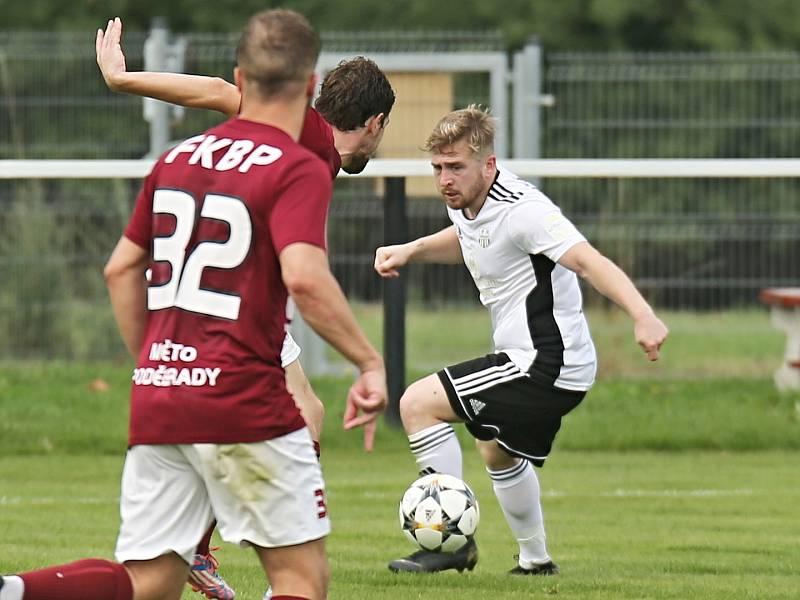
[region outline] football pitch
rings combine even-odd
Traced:
[[[604,374],[583,405],[566,419],[554,451],[540,475],[550,554],[562,569],[559,577],[518,579],[507,575],[517,551],[469,437],[458,427],[465,458],[465,477],[478,495],[482,513],[477,538],[482,556],[474,572],[427,575],[390,574],[385,563],[415,550],[400,532],[396,504],[417,473],[402,432],[381,424],[374,454],[362,453],[359,434],[341,432],[342,399],[351,380],[350,374],[314,379],[315,388],[328,406],[322,457],[334,530],[327,544],[333,572],[331,599],[510,599],[523,598],[608,599],[645,598],[760,599],[797,598],[800,582],[800,394],[777,394],[769,377],[782,352],[783,340],[763,315],[669,316],[672,333],[664,358],[654,369],[639,359],[626,321],[591,315]],[[130,367],[126,365],[26,364],[0,365],[0,574],[93,556],[111,558],[118,524],[119,477],[125,448],[127,398]],[[484,351],[487,338],[470,312],[450,315],[449,345],[430,337],[439,317],[415,314],[409,321],[409,360],[412,376]],[[243,600],[259,600],[266,584],[253,553],[220,542],[221,571]],[[374,309],[364,309],[359,316],[369,331]],[[202,598],[186,589],[184,599]]]
[[[549,578],[511,577],[504,573],[514,565],[515,546],[474,452],[466,448],[467,477],[481,502],[481,521],[477,538],[482,556],[474,572],[427,575],[394,575],[386,569],[387,561],[414,550],[399,531],[396,506],[404,487],[414,476],[413,464],[400,443],[382,443],[373,455],[364,455],[357,447],[329,450],[324,461],[334,531],[327,544],[333,572],[330,598],[385,599],[432,598],[449,600],[542,597],[578,599],[663,598],[687,599],[796,598],[800,579],[798,452],[770,451],[748,453],[558,452],[540,474],[551,555],[561,565],[561,575]],[[118,521],[117,504],[121,456],[28,456],[0,458],[0,532],[0,564],[6,573],[89,556],[111,557]],[[242,600],[259,600],[265,584],[254,553],[224,544],[217,553],[222,572]],[[183,598],[202,598],[187,590]]]

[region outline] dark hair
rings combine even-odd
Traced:
[[[374,62],[362,56],[341,62],[327,74],[323,81],[319,96],[315,103],[315,108],[327,122],[342,131],[351,131],[363,126],[370,117],[383,113],[385,122],[395,101],[395,94],[387,78]]]
[[[285,9],[265,10],[251,17],[242,32],[237,49],[237,64],[244,77],[257,84],[262,96],[266,98],[287,93],[292,84],[304,84],[313,71],[320,51],[320,43],[317,34],[304,16],[294,11]]]

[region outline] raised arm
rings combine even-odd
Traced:
[[[96,40],[96,56],[98,65],[109,89],[116,92],[122,92],[149,97],[188,107],[216,110],[232,117],[238,113],[240,104],[240,94],[236,86],[220,78],[175,73],[142,71],[136,72],[127,72],[124,54],[121,47],[122,33],[122,21],[118,18],[109,21],[105,30],[98,28]]]
[[[457,264],[464,262],[455,228],[451,225],[437,233],[414,240],[405,244],[377,248],[374,264],[375,269],[383,278],[391,278],[399,276],[398,268],[403,266],[410,262],[424,262],[444,264]]]
[[[668,334],[668,329],[641,295],[629,277],[615,264],[587,242],[581,242],[569,249],[557,262],[573,271],[586,280],[599,292],[623,308],[634,321],[634,332],[637,343],[641,346],[650,360],[657,360],[660,348]]]

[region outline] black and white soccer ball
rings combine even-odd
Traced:
[[[447,552],[455,552],[466,544],[475,534],[479,520],[479,507],[476,497],[467,484],[460,479],[450,475],[434,473],[422,477],[413,482],[404,493],[399,506],[399,518],[402,530],[409,539],[423,550]]]

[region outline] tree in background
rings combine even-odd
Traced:
[[[727,51],[782,50],[796,48],[800,42],[800,3],[795,0],[591,0],[507,0],[497,3],[480,0],[410,0],[378,3],[374,0],[344,0],[336,3],[325,0],[220,0],[210,3],[193,0],[113,0],[105,2],[99,0],[65,3],[52,0],[34,0],[27,2],[4,3],[2,29],[65,30],[84,30],[91,32],[112,15],[122,16],[129,31],[147,29],[154,15],[163,15],[173,31],[238,31],[248,14],[280,5],[307,14],[319,30],[501,30],[512,48],[520,46],[530,35],[537,34],[548,51],[669,50],[687,51],[718,50]]]

